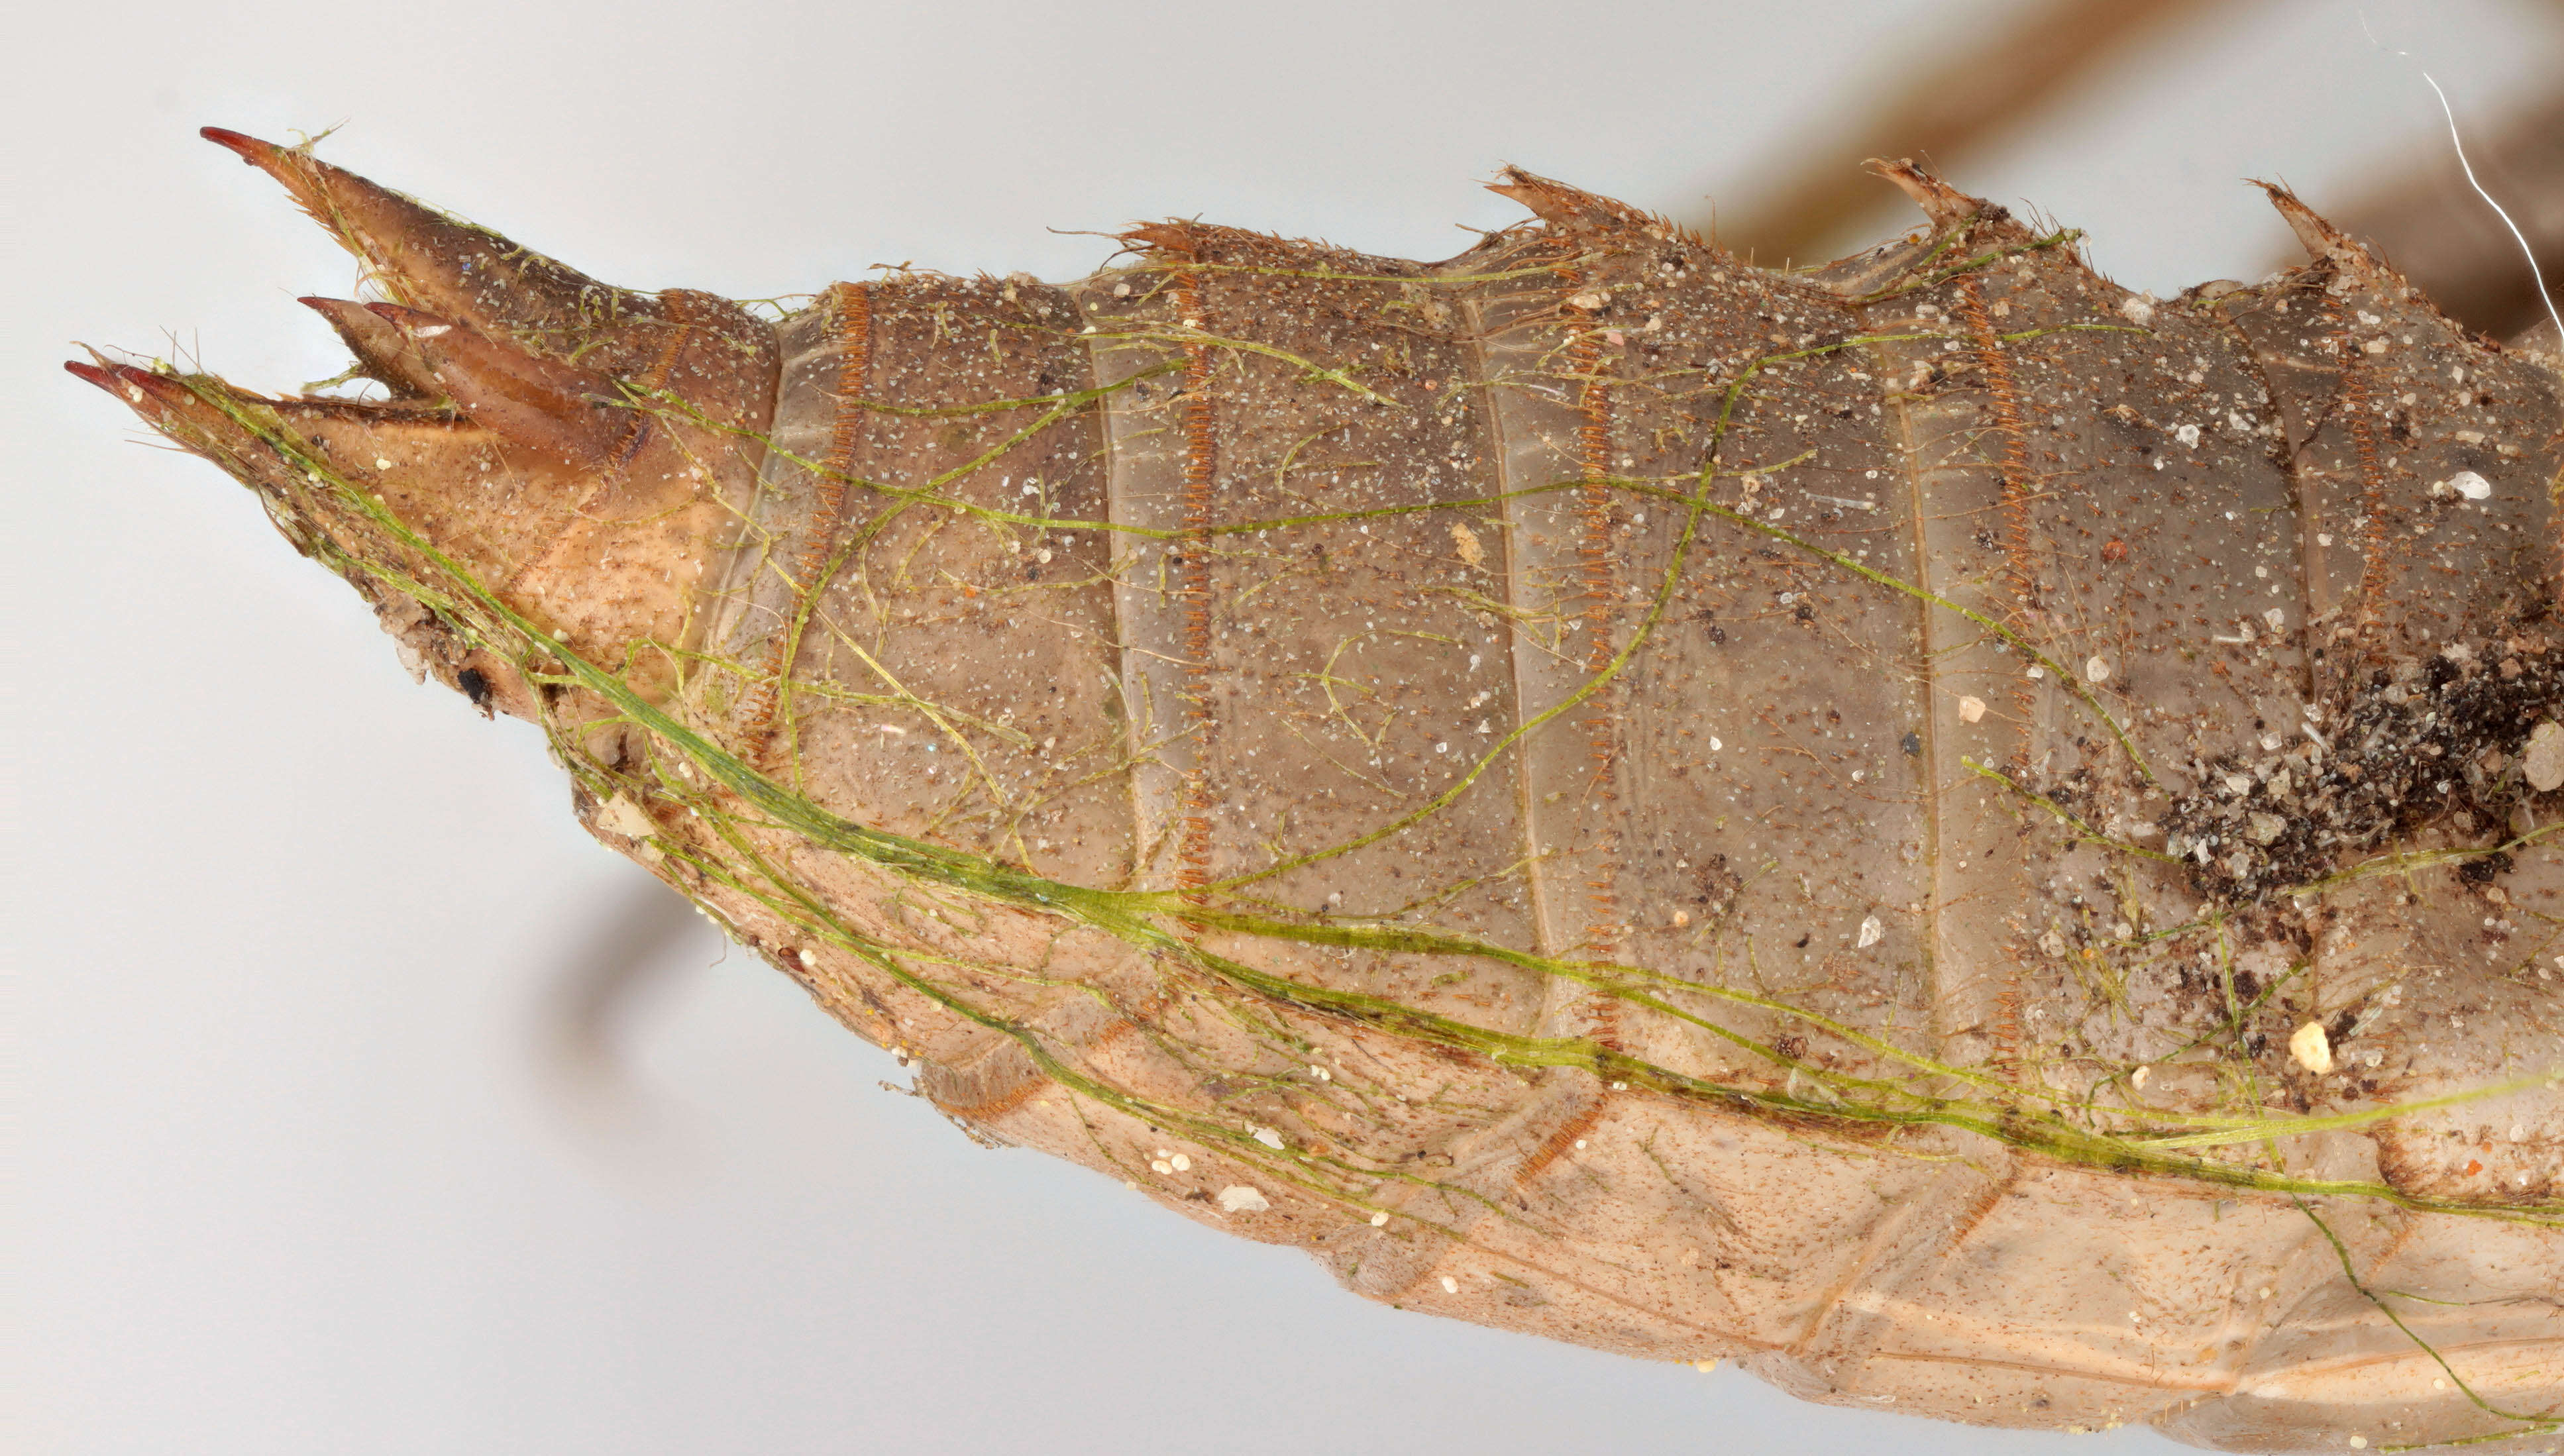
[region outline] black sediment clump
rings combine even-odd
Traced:
[[[2213,903],[2232,906],[2322,880],[2362,856],[2428,827],[2444,831],[2450,847],[2476,854],[2459,869],[2467,884],[2486,884],[2508,866],[2500,848],[2514,838],[2512,815],[2524,801],[2559,797],[2537,791],[2523,775],[2522,753],[2539,722],[2564,720],[2564,656],[2540,632],[2496,633],[2486,642],[2452,644],[2427,659],[2407,658],[2373,669],[2362,684],[2278,752],[2226,754],[2197,764],[2197,789],[2178,797],[2164,821],[2168,852],[2188,862],[2196,888]]]

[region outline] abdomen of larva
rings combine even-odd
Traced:
[[[2314,261],[2261,286],[2134,298],[2083,267],[2072,234],[2042,234],[1898,163],[1930,226],[1824,270],[1758,271],[1655,218],[1524,173],[1501,183],[1534,217],[1448,262],[1418,265],[1186,222],[1133,230],[1126,262],[1074,285],[895,273],[771,321],[705,295],[613,290],[309,158],[221,132],[371,261],[397,305],[317,302],[392,401],[268,400],[207,377],[76,366],[253,487],[291,538],[367,594],[418,666],[550,733],[591,829],[705,908],[853,1030],[919,1064],[921,1089],[968,1129],[1087,1163],[1196,1220],[1308,1251],[1366,1297],[1655,1359],[1733,1357],[1802,1395],[1989,1424],[2095,1427],[2143,1419],[2196,1443],[2261,1451],[2552,1433],[2564,1257],[2557,924],[2564,913],[2557,375],[2455,328],[2381,263],[2276,192]]]

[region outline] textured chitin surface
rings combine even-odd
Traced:
[[[592,828],[703,904],[855,1030],[918,1063],[922,1090],[980,1137],[1077,1159],[1214,1227],[1307,1250],[1368,1298],[1656,1359],[1731,1357],[1804,1396],[1989,1424],[2083,1428],[2150,1420],[2184,1441],[2252,1451],[2551,1436],[2564,1368],[2564,986],[2558,379],[2550,365],[2460,333],[2383,264],[2278,193],[2314,261],[2265,283],[2139,299],[2091,273],[2073,244],[1895,166],[1930,225],[1821,272],[1762,271],[1621,205],[1519,173],[1502,185],[1535,219],[1431,266],[1182,222],[1134,230],[1116,267],[1071,286],[907,274],[836,286],[763,331],[692,295],[626,296],[493,243],[462,269],[383,222],[334,222],[411,303],[539,360],[614,340],[597,382],[543,386],[622,423],[590,447],[527,451],[535,364],[474,365],[426,312],[330,314],[403,399],[391,407],[263,401],[204,378],[89,371],[262,490],[291,533],[372,595],[421,666],[552,729]],[[392,431],[431,432],[529,504],[480,514],[600,565],[443,524],[453,483],[384,487]],[[326,216],[364,183],[237,139]],[[548,342],[511,291],[581,299],[588,338]]]

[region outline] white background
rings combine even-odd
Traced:
[[[1075,1168],[972,1145],[923,1103],[883,1092],[889,1061],[572,827],[530,728],[481,722],[453,694],[420,689],[350,594],[295,557],[238,489],[204,465],[140,443],[115,402],[56,370],[74,338],[201,360],[256,386],[291,389],[344,360],[293,295],[350,288],[353,275],[276,189],[192,129],[209,122],[286,138],[345,121],[322,153],[601,276],[745,297],[807,292],[880,262],[1072,277],[1100,263],[1107,245],[1045,229],[1104,229],[1168,213],[1433,259],[1515,215],[1474,185],[1509,160],[1656,209],[1696,215],[1860,108],[1862,91],[1933,60],[2014,12],[2008,3],[201,5],[24,7],[2,91],[13,1449],[34,1452],[2030,1452],[2170,1450],[2142,1430],[2087,1437],[1979,1431],[1793,1402],[1730,1368],[1707,1376],[1399,1313],[1340,1293],[1297,1254],[1222,1239]],[[2256,276],[2287,257],[2286,236],[2242,175],[2286,176],[2320,207],[2442,141],[2416,63],[2373,45],[2344,3],[2261,6],[2165,36],[2024,137],[1954,168],[1959,185],[2089,229],[2104,270],[2136,289]],[[2554,6],[2483,0],[2368,4],[2366,26],[2436,70],[2469,120],[2488,124],[2564,69],[2564,20]],[[661,961],[623,1023],[620,1071],[581,1068],[559,1045],[570,968],[667,927]]]

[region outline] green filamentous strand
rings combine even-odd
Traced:
[[[2361,1280],[2347,1245],[2325,1220],[2299,1195],[2291,1200],[2317,1228],[2336,1254],[2345,1279],[2443,1370],[2448,1378],[2474,1405],[2498,1419],[2519,1423],[2522,1429],[2458,1441],[2386,1446],[2380,1449],[2391,1451],[2426,1449],[2432,1446],[2465,1444],[2487,1439],[2503,1439],[2564,1429],[2564,1421],[2551,1414],[2521,1414],[2499,1409],[2485,1400],[2449,1363],[2439,1351],[2412,1329],[2380,1295]]]
[[[1202,950],[1137,908],[1168,897],[1094,891],[1054,882],[848,822],[779,787],[672,720],[620,682],[571,655],[568,660],[581,680],[643,726],[668,739],[725,786],[766,811],[771,821],[810,840],[938,884],[1069,915],[1134,943],[1188,960],[1267,1000],[1300,1006],[1431,1044],[1478,1053],[1504,1065],[1582,1067],[1596,1076],[1692,1098],[1757,1105],[1799,1115],[1873,1124],[1950,1126],[2071,1161],[2122,1170],[2165,1172],[2258,1190],[2375,1197],[2406,1206],[2545,1223],[2562,1220],[2415,1197],[2381,1184],[2303,1179],[2166,1154],[2046,1120],[1955,1105],[1900,1113],[1880,1112],[1733,1088],[1660,1068],[1585,1039],[1547,1039],[1503,1033],[1359,993],[1303,985]],[[1566,965],[1478,945],[1473,953],[1564,969]],[[1419,948],[1443,937],[1389,936]],[[1434,947],[1462,954],[1473,942],[1450,940]]]
[[[2459,863],[2501,853],[2512,853],[2538,844],[2564,831],[2564,820],[2538,827],[2501,844],[2492,846],[2466,846],[2397,853],[2373,858],[2299,886],[2285,887],[2273,893],[2290,896],[2315,895],[2344,885],[2382,875],[2403,874],[2446,863]]]
[[[2556,1220],[2414,1197],[2382,1184],[2302,1179],[2166,1154],[2041,1119],[1952,1105],[1901,1113],[1886,1113],[1734,1088],[1662,1069],[1590,1040],[1538,1038],[1499,1032],[1360,993],[1313,987],[1262,972],[1196,947],[1141,910],[1169,897],[1089,890],[1055,882],[849,822],[774,784],[666,715],[618,680],[553,645],[544,649],[568,661],[575,676],[641,725],[670,741],[716,779],[767,813],[771,821],[812,841],[937,884],[1066,914],[1140,945],[1194,962],[1263,999],[1307,1008],[1431,1044],[1478,1053],[1504,1065],[1582,1067],[1599,1077],[1675,1094],[1819,1118],[1895,1126],[1938,1124],[1972,1132],[2070,1161],[2123,1170],[2169,1172],[2258,1190],[2376,1197],[2402,1205],[2543,1223]],[[1385,941],[1501,958],[1563,971],[1567,964],[1461,940],[1391,935]],[[494,598],[484,601],[536,643],[549,642]]]
[[[2073,830],[2077,840],[2094,844],[2117,852],[2174,865],[2183,863],[2178,857],[2109,838],[2064,809],[2049,798],[2034,791],[2003,771],[1962,756],[1960,760],[1962,766],[1979,776],[2001,783],[2025,800],[2045,811]]]
[[[1423,931],[1366,926],[1305,925],[1193,908],[1183,914],[1187,922],[1269,939],[1396,953],[1446,955],[1496,960],[1585,985],[1720,1036],[1778,1063],[1828,1080],[1831,1085],[1877,1090],[1933,1108],[1961,1107],[1955,1102],[1883,1083],[1824,1073],[1813,1064],[1742,1037],[1637,987],[1705,997],[1780,1015],[1931,1077],[1972,1085],[2007,1102],[2069,1100],[2062,1094],[2015,1086],[1991,1075],[1934,1060],[1801,1007],[1767,997],[1618,963],[1570,961]],[[2359,1112],[2318,1117],[2284,1116],[2235,1117],[2184,1113],[2182,1123],[2215,1131],[2129,1139],[2132,1144],[2162,1149],[2219,1145],[2366,1126],[2407,1114],[2499,1097],[2545,1083],[2559,1074],[2549,1073],[2428,1100],[2383,1105]],[[2095,1105],[2086,1110],[2134,1119],[2153,1115],[2151,1108]]]
[[[2061,665],[2005,625],[1975,610],[1777,527],[1713,504],[1706,509],[1749,528],[1792,545],[1874,582],[1952,612],[2009,644],[2048,670],[2090,712],[2111,734],[2142,778],[2155,787],[2161,785],[2121,724]]]
[[[1073,531],[1179,542],[1202,536],[1232,536],[1334,522],[1355,522],[1434,512],[1496,509],[1512,500],[1576,489],[1583,481],[1565,481],[1484,497],[1248,520],[1201,527],[1153,527],[1107,520],[1029,515],[974,504],[943,493],[940,488],[976,470],[1075,409],[1153,375],[1173,372],[1181,366],[1170,363],[1143,370],[1118,383],[1065,396],[1039,397],[1023,403],[1052,406],[1050,413],[997,448],[919,487],[902,487],[837,470],[774,445],[751,430],[711,419],[667,392],[643,396],[655,405],[666,405],[701,429],[758,443],[767,453],[812,475],[895,501],[962,513],[982,521],[1051,531]]]
[[[2024,242],[1993,249],[1853,300],[1856,305],[1867,306],[1928,289],[2007,258],[2073,244],[2085,235],[2078,229],[2064,229]],[[1913,266],[1922,270],[1968,235],[1974,216],[1952,227],[1943,241]]]
[[[1488,769],[1521,740],[1598,694],[1633,660],[1660,622],[1679,580],[1682,566],[1696,533],[1699,510],[1689,511],[1648,612],[1629,640],[1601,670],[1556,705],[1513,728],[1450,786],[1420,807],[1349,841],[1284,860],[1263,869],[1218,883],[1213,889],[1225,892],[1346,854],[1388,838],[1447,808],[1471,788]],[[1705,461],[1698,490],[1705,492],[1713,473]],[[1570,484],[1545,489],[1566,489]]]
[[[779,873],[736,832],[716,822],[716,832],[786,899],[782,903],[762,893],[716,861],[693,860],[709,877],[748,897],[813,937],[856,954],[917,994],[959,1016],[1013,1041],[1044,1076],[1068,1093],[1085,1097],[1150,1125],[1176,1130],[1202,1145],[1215,1147],[1280,1182],[1363,1212],[1389,1211],[1366,1193],[1333,1185],[1314,1175],[1313,1167],[1334,1167],[1371,1181],[1403,1183],[1459,1196],[1510,1220],[1516,1215],[1482,1194],[1391,1167],[1351,1167],[1341,1159],[1269,1147],[1238,1128],[1207,1119],[1187,1109],[1139,1096],[1086,1075],[1052,1052],[1030,1028],[985,1009],[903,964],[903,953],[854,931],[817,898]],[[1457,1241],[1466,1241],[1462,1231],[1409,1207],[1395,1210],[1402,1220]],[[964,963],[909,951],[905,959]]]
[[[1659,1067],[1587,1038],[1541,1038],[1498,1032],[1380,998],[1290,981],[1193,947],[1169,936],[1157,946],[1187,957],[1261,997],[1516,1067],[1577,1069],[1631,1088],[1832,1123],[1886,1128],[1940,1126],[1973,1133],[2030,1152],[2121,1173],[2161,1173],[2255,1191],[2370,1198],[2414,1210],[2459,1213],[2543,1226],[2564,1227],[2564,1215],[2481,1207],[2411,1195],[2381,1183],[2300,1178],[2250,1167],[2172,1156],[2038,1115],[1953,1103],[1902,1111],[1861,1108],[1725,1085]]]
[[[2400,1102],[2354,1112],[2314,1116],[2292,1116],[2284,1120],[2276,1136],[2297,1136],[2369,1126],[2400,1117],[2496,1098],[2548,1085],[2564,1075],[2564,1067],[2506,1082],[2438,1097]],[[2258,1140],[2273,1135],[2270,1130],[2239,1127],[2225,1131],[2132,1139],[2138,1144],[2161,1149],[2214,1146]]]
[[[1348,370],[1323,366],[1293,352],[1260,341],[1213,334],[1203,330],[1179,325],[1080,335],[1088,343],[1102,343],[1131,340],[1168,343],[1190,347],[1212,347],[1260,354],[1301,368],[1307,377],[1331,383],[1377,405],[1404,410],[1408,406],[1381,394],[1353,379]]]
[[[1225,928],[1276,939],[1405,949],[1497,960],[1584,982],[1662,1014],[1705,1025],[1656,991],[1721,992],[1650,971],[1567,962],[1461,938],[1414,932],[1251,920],[1161,893],[1107,891],[1055,882],[996,862],[848,821],[767,778],[659,708],[615,674],[566,649],[329,466],[318,451],[219,390],[199,387],[200,396],[453,583],[451,591],[406,581],[399,586],[462,625],[479,616],[478,639],[502,631],[520,644],[518,656],[531,668],[546,661],[673,749],[771,826],[919,883],[1079,923],[1196,969],[1267,1004],[1287,1007],[1518,1067],[1573,1067],[1637,1088],[1844,1129],[1946,1126],[2060,1160],[2130,1172],[2154,1172],[2264,1192],[2371,1198],[2410,1208],[2551,1225],[2564,1219],[2530,1207],[2490,1207],[2410,1196],[2381,1184],[2318,1180],[2174,1154],[2168,1139],[2154,1144],[2072,1126],[2051,1114],[1938,1098],[1871,1081],[1839,1078],[1725,1033],[1823,1085],[1890,1097],[1901,1106],[1877,1108],[1720,1084],[1659,1067],[1588,1039],[1523,1037],[1356,992],[1304,985],[1200,948],[1168,922]],[[1690,514],[1685,536],[1703,514],[1721,516],[1896,589],[1934,598],[1822,548],[1706,501],[1707,463],[1694,492],[1680,496]],[[877,945],[867,961],[957,1014],[1022,1039],[1031,1034],[972,1006]],[[1984,1076],[1941,1065],[1777,1002],[1726,992],[1726,997],[1811,1021],[1851,1042],[1936,1075],[1985,1089]],[[2232,1120],[2218,1133],[2175,1136],[2213,1141],[2274,1137],[2347,1125],[2336,1119]],[[1129,1095],[1084,1076],[1041,1047],[1027,1045],[1045,1076],[1112,1106]],[[767,876],[810,915],[835,923],[818,898],[768,870]],[[396,574],[332,550],[325,559],[345,573]],[[710,803],[696,809],[717,827],[735,814]],[[863,939],[839,925],[831,940],[860,951]],[[2392,1106],[2357,1116],[2369,1122],[2411,1110]],[[1750,374],[1731,386],[1722,426]],[[2491,1092],[2432,1100],[2435,1108]],[[2041,1096],[2005,1086],[2002,1096]]]
[[[1386,275],[1183,260],[1147,262],[1128,268],[1130,273],[1225,273],[1301,279],[1324,282],[1457,287],[1538,277],[1555,277],[1562,266],[1573,266],[1572,261],[1499,271],[1442,275]]]

